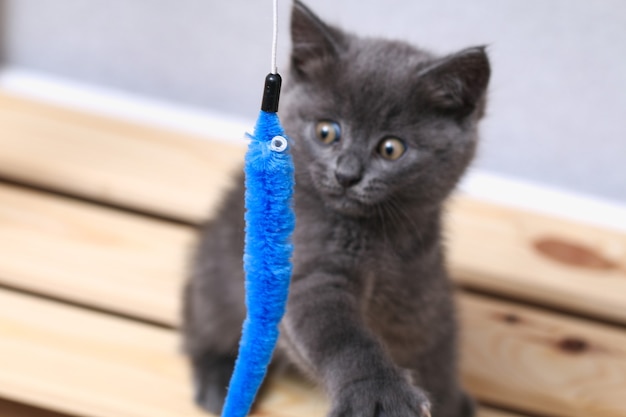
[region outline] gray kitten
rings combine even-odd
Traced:
[[[391,417],[428,416],[431,410],[438,417],[472,417],[474,407],[458,383],[456,351],[457,330],[451,284],[445,269],[441,235],[442,205],[473,157],[477,141],[477,124],[483,114],[490,67],[483,47],[472,48],[440,58],[405,43],[355,37],[323,22],[297,0],[293,6],[291,31],[293,43],[290,72],[282,95],[281,118],[287,133],[293,140],[292,151],[296,168],[295,205],[297,224],[294,234],[293,278],[275,362],[288,361],[323,385],[331,400],[330,417]],[[226,198],[217,218],[203,232],[185,294],[184,339],[194,373],[197,403],[213,413],[220,412],[237,352],[241,325],[245,315],[242,261],[244,233],[243,178]]]

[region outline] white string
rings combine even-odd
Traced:
[[[273,0],[273,34],[272,51],[272,55],[271,74],[277,74],[277,53],[278,31],[278,0]]]

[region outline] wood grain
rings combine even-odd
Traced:
[[[4,397],[61,412],[94,417],[162,417],[207,416],[193,406],[187,372],[183,359],[178,353],[177,335],[172,331],[17,294],[0,290],[0,369],[0,392]],[[322,395],[295,380],[275,380],[266,398],[262,398],[258,411],[258,415],[291,416],[322,416],[326,406]]]
[[[184,135],[59,108],[9,96],[0,91],[0,175],[104,202],[198,223],[213,215],[232,174],[241,168],[242,146]],[[595,317],[626,324],[626,234],[458,197],[451,205],[448,218],[448,240],[450,248],[450,266],[456,280],[462,285]]]
[[[63,109],[14,97],[0,93],[0,175],[5,177],[96,200],[181,219],[199,221],[211,215],[211,210],[217,203],[223,190],[229,186],[233,172],[242,166],[244,147],[226,142],[209,142],[201,138]]]
[[[209,141],[33,103],[0,94],[0,176],[100,201],[197,223],[212,216],[232,173],[238,169],[243,149],[238,146]],[[188,250],[194,239],[193,229],[7,185],[0,186],[0,283],[172,326],[178,325],[179,296]],[[0,395],[63,412],[89,416],[194,415],[185,369],[177,352],[174,332],[1,290],[0,299]],[[463,293],[460,297],[464,328],[463,349],[463,375],[470,389],[487,402],[553,416],[625,417],[626,333],[620,328]],[[626,324],[626,236],[618,233],[460,198],[451,205],[448,221],[451,268],[458,282],[465,286]],[[287,379],[275,379],[262,408],[272,415],[322,415],[326,406],[321,396],[306,386]],[[486,409],[481,415],[491,417],[508,415]]]
[[[0,367],[0,393],[3,397],[63,413],[91,417],[198,417],[207,416],[192,405],[188,373],[182,357],[178,353],[177,335],[172,331],[36,298],[0,290]],[[252,416],[300,417],[323,417],[329,407],[323,394],[299,378],[286,376],[272,378]],[[479,417],[520,417],[485,409],[480,412]]]
[[[494,404],[502,404],[515,409],[523,409],[535,414],[574,417],[626,417],[626,332],[622,329],[517,305],[463,293],[459,298],[464,332],[462,343],[462,374],[466,384],[478,398]]]
[[[0,190],[0,228],[4,243],[0,277],[17,276],[11,283],[82,303],[101,307],[174,326],[178,323],[179,297],[186,255],[184,248],[193,237],[191,229],[29,191],[3,186]],[[536,309],[524,308],[511,303],[497,302],[463,293],[460,302],[464,329],[463,354],[465,359],[463,371],[468,387],[482,399],[501,405],[560,416],[578,416],[573,409],[599,417],[626,416],[626,409],[620,407],[622,392],[626,392],[626,333],[621,330]],[[47,335],[36,341],[44,351],[55,346],[57,333],[67,331],[66,325],[76,333],[89,335],[93,332],[103,335],[95,341],[70,338],[67,357],[77,356],[110,350],[105,339],[115,333],[128,343],[147,343],[174,351],[174,333],[160,329],[147,332],[166,336],[146,336],[142,333],[148,326],[71,308],[53,307],[49,303],[33,299],[26,303],[13,296],[0,300],[3,315],[11,324],[4,329],[15,329],[15,335],[33,340],[23,326],[38,326],[40,332],[48,331]],[[101,368],[116,368],[121,360],[128,366],[151,355],[117,347],[115,353],[124,357],[119,360],[114,355],[100,358],[101,367],[89,363],[82,368],[95,379],[120,377],[123,373],[111,375]],[[33,348],[25,348],[0,353],[12,363],[17,358],[47,373],[49,379],[55,382],[59,371],[32,360]],[[293,397],[306,396],[307,389],[277,380],[278,388],[270,401],[286,402]],[[0,395],[17,395],[14,390],[7,393],[2,386],[25,372],[21,367],[0,383]],[[106,323],[123,323],[136,331],[117,329],[116,325]],[[597,404],[603,404],[609,411],[598,410]],[[47,361],[58,362],[56,356],[50,356]],[[84,383],[68,381],[69,387]],[[118,395],[104,390],[101,395]],[[15,275],[17,271],[27,271],[22,276]]]
[[[462,285],[608,320],[626,324],[626,238],[626,234],[477,201],[466,198],[457,198],[452,201],[446,222],[449,239],[449,263],[455,280]]]
[[[178,316],[180,283],[186,266],[187,251],[191,246],[194,236],[191,229],[92,205],[0,184],[0,283],[14,287],[157,322],[172,324]]]

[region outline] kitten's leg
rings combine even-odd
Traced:
[[[431,400],[433,415],[440,417],[474,417],[474,403],[472,399],[461,387],[458,376],[457,349],[457,332],[452,305],[451,303],[447,308],[441,298],[438,305],[439,313],[437,318],[428,320],[433,325],[429,327],[429,339],[426,348],[422,343],[418,354],[411,363],[404,364],[410,373],[411,381],[428,392]],[[424,326],[416,326],[421,329]],[[412,345],[417,347],[416,342]]]
[[[184,303],[183,339],[185,351],[189,357],[192,371],[196,402],[206,410],[219,414],[223,404],[237,354],[241,328],[246,313],[242,254],[244,250],[244,184],[242,175],[235,180],[236,187],[226,195],[222,208],[212,223],[208,224],[201,234],[191,266],[189,280],[185,288]]]
[[[191,358],[192,366],[194,389],[195,390],[194,397],[195,402],[204,409],[212,414],[219,415],[221,412],[227,392],[227,388],[235,365],[235,357],[204,353],[206,354]]]
[[[304,277],[294,276],[287,312],[284,321],[285,336],[289,339],[289,345],[296,350],[294,357],[308,370],[314,373],[324,385],[331,398],[331,408],[330,417],[347,417],[358,416],[387,417],[429,416],[430,404],[425,393],[410,384],[402,372],[394,365],[382,346],[366,326],[360,313],[359,303],[349,289],[350,281],[344,277],[333,273],[317,272]]]

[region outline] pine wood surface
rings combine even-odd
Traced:
[[[178,337],[174,331],[36,298],[0,290],[0,394],[7,398],[60,412],[92,417],[167,417],[206,416],[193,405],[187,369],[178,351]],[[312,389],[286,379],[275,379],[267,390],[269,394],[260,403],[257,415],[288,416],[323,416],[326,405],[321,395]]]
[[[12,186],[0,184],[0,283],[14,287],[153,321],[171,324],[174,317],[178,317],[180,277],[184,276],[186,254],[192,243],[194,236],[191,229],[139,216]]]
[[[609,320],[615,322],[626,324],[626,234],[618,232],[478,201],[459,197],[452,200],[447,220],[447,231],[449,246],[449,263],[455,280],[462,285]]]
[[[609,417],[626,416],[625,302],[626,298],[626,236],[618,233],[461,198],[451,204],[448,226],[451,268],[456,279],[465,286],[621,323],[618,327],[468,294],[459,295],[465,333],[463,339],[463,376],[475,395],[488,402],[544,415]],[[242,147],[134,125],[0,95],[0,176],[82,197],[196,223],[211,216],[241,159]],[[195,238],[192,228],[9,185],[0,185],[0,284],[173,326],[178,325],[179,295],[188,251]],[[68,413],[88,416],[177,415],[197,412],[189,404],[189,386],[182,360],[176,353],[176,338],[173,331],[0,289],[0,396]],[[323,406],[308,387],[277,378],[265,401],[269,415],[323,415]],[[483,410],[481,416],[506,416],[497,411]]]
[[[238,142],[212,141],[68,110],[0,94],[0,176],[134,209],[147,211],[197,224],[212,216],[234,173],[240,170],[244,149]],[[461,195],[450,204],[447,233],[450,250],[450,267],[454,278],[462,285],[626,324],[626,247],[626,234],[472,200]]]
[[[0,227],[7,239],[0,240],[0,250],[6,255],[0,265],[0,277],[18,276],[8,284],[47,294],[81,304],[91,305],[173,326],[179,324],[180,294],[187,254],[185,249],[194,239],[193,228],[145,218],[110,209],[9,186],[0,186]],[[495,404],[559,416],[578,416],[589,412],[598,417],[626,416],[626,405],[622,393],[626,391],[626,334],[623,330],[536,309],[521,307],[509,302],[493,302],[485,298],[461,293],[461,315],[465,331],[463,341],[463,374],[468,386],[479,398]],[[60,330],[56,326],[72,322],[71,328],[81,332],[90,326],[97,332],[106,331],[106,326],[81,322],[82,313],[71,319],[55,319],[55,314],[40,313],[44,319],[40,326]],[[23,303],[15,306],[0,300],[4,310],[19,316],[21,311],[33,312],[38,310]],[[93,350],[93,346],[81,341],[72,341],[70,357],[82,349]],[[98,379],[112,381],[126,371],[120,371],[119,375],[102,374]],[[33,275],[13,275],[29,267],[36,271]],[[100,361],[105,368],[118,360],[110,357]],[[91,375],[100,375],[100,368],[87,365]],[[0,356],[14,359],[20,350],[14,350]],[[609,411],[598,411],[594,406],[599,403],[604,403]],[[159,341],[153,343],[172,347],[174,342]],[[16,395],[2,391],[5,384],[0,381],[0,395]],[[48,377],[56,388],[61,386],[56,379]],[[151,340],[137,332],[136,339]],[[106,391],[98,395],[106,397],[115,393]],[[147,325],[133,323],[131,327],[143,328]],[[28,349],[27,363],[34,364]],[[44,279],[48,280],[42,285],[32,284]],[[24,373],[20,368],[11,378]],[[131,335],[117,330],[110,333]],[[34,379],[45,378],[38,374]]]
[[[178,351],[178,337],[174,331],[36,298],[0,289],[0,370],[0,394],[6,398],[62,413],[90,417],[196,417],[207,416],[192,405],[189,379],[186,366]],[[323,417],[329,406],[322,393],[303,380],[292,376],[272,377],[261,397],[253,415],[283,417]],[[479,417],[521,417],[485,408],[480,410]],[[8,408],[7,410],[24,413],[23,409]]]
[[[64,192],[143,211],[159,213],[176,218],[200,220],[209,216],[220,197],[218,190],[226,189],[231,179],[231,172],[242,158],[244,147],[225,143],[210,143],[200,138],[73,111],[14,97],[0,92],[0,176],[25,182]]]
[[[461,320],[464,333],[462,340],[462,373],[465,383],[479,399],[495,404],[501,404],[514,409],[522,409],[538,415],[546,415],[580,417],[626,417],[626,333],[623,329],[518,305],[468,294],[461,294],[459,298]]]

